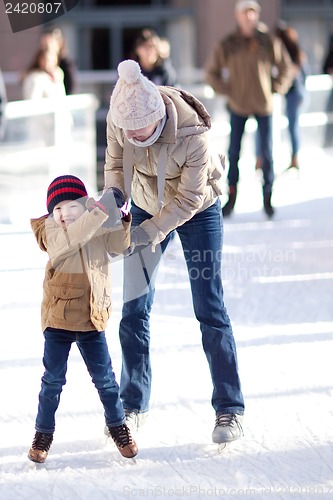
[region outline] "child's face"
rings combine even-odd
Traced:
[[[53,215],[54,219],[57,224],[67,226],[77,220],[85,211],[85,207],[79,202],[75,200],[64,200],[59,203],[54,207],[53,211]]]

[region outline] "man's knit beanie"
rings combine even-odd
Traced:
[[[78,178],[72,175],[64,175],[56,178],[52,181],[48,188],[47,193],[47,209],[50,214],[52,213],[55,206],[62,201],[69,200],[77,200],[88,196],[86,188],[83,182]]]
[[[166,109],[161,95],[156,85],[142,74],[140,66],[136,61],[130,60],[125,60],[118,65],[118,70],[119,78],[115,86],[111,96],[110,107],[110,115],[113,122],[117,127],[127,130],[137,130],[148,126],[158,121],[164,117],[166,113]]]

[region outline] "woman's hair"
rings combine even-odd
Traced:
[[[32,71],[36,69],[40,69],[40,62],[42,58],[47,56],[49,54],[55,52],[51,49],[46,47],[42,48],[39,48],[35,54],[32,61],[30,65],[28,66],[27,71],[28,72]]]
[[[303,61],[302,51],[299,44],[298,35],[296,30],[290,26],[287,25],[284,21],[280,21],[277,25],[275,31],[276,36],[281,39],[285,46],[288,52],[293,63],[298,66],[301,66]]]
[[[132,49],[132,59],[137,60],[135,61],[140,62],[137,53],[137,49],[141,46],[148,42],[152,42],[155,45],[158,52],[159,57],[160,59],[159,48],[159,43],[160,39],[158,34],[152,29],[148,28],[144,28],[139,34],[134,41]]]
[[[149,28],[144,28],[139,34],[134,41],[133,50],[137,50],[135,49],[148,41],[152,40],[154,41],[159,39],[158,34],[153,30]]]

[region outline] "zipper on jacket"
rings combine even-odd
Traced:
[[[147,164],[149,168],[150,172],[153,177],[154,174],[153,169],[151,163],[150,154],[150,150],[148,146],[146,149],[146,154]]]

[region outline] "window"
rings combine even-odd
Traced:
[[[96,28],[92,30],[92,69],[97,70],[101,70],[110,69],[110,43],[109,39],[110,33],[109,29],[105,28]]]

